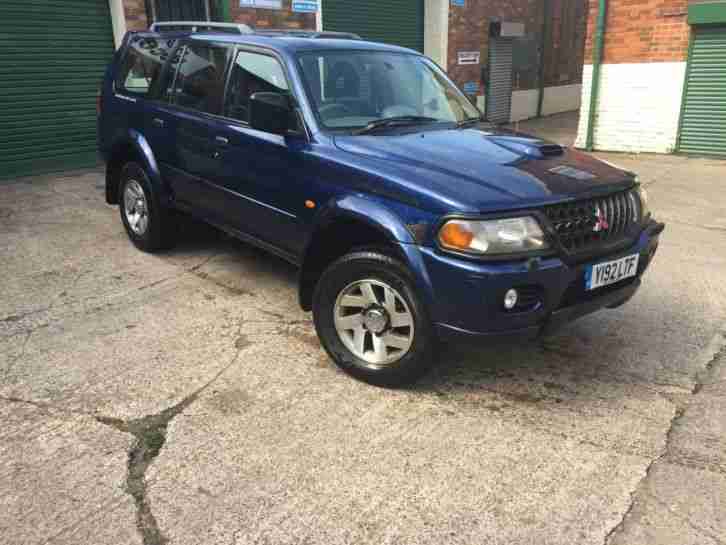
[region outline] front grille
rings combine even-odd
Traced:
[[[579,201],[548,206],[544,210],[554,229],[563,247],[570,253],[575,254],[596,251],[600,246],[614,244],[627,238],[629,229],[640,221],[640,202],[637,194],[633,189],[615,194]]]

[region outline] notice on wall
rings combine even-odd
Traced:
[[[318,10],[318,0],[293,0],[292,5],[292,12],[312,13],[316,13]]]
[[[451,0],[451,5],[457,7],[465,7],[466,3],[466,0]]]
[[[263,9],[269,9],[278,10],[282,9],[282,0],[240,0],[240,7],[249,7]]]
[[[480,51],[458,51],[458,65],[474,65],[480,63]]]
[[[468,95],[472,95],[477,94],[479,89],[479,85],[477,82],[473,81],[468,81],[470,82],[465,82],[463,85],[463,89],[464,93]]]

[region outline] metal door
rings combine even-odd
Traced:
[[[108,0],[69,0],[48,2],[21,0],[0,0],[0,148],[0,178],[5,178],[92,166],[97,164],[96,111],[96,98],[106,65],[111,60],[114,50],[113,35]]]
[[[513,51],[513,40],[509,38],[497,38],[491,37],[489,44],[489,79],[486,91],[486,115],[488,120],[494,123],[509,123],[511,114],[511,102],[513,87],[513,71],[512,67]]]
[[[403,46],[423,52],[424,46],[424,0],[322,0],[323,26],[324,30],[331,31],[353,32],[369,40]]]
[[[726,26],[696,28],[690,51],[679,138],[678,152],[708,155],[726,156]]]

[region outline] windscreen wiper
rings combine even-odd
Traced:
[[[458,122],[457,123],[457,128],[464,128],[471,125],[486,121],[481,116],[477,117],[466,118]]]
[[[418,116],[411,115],[407,116],[399,116],[383,118],[372,121],[362,128],[354,132],[354,134],[364,134],[380,128],[398,126],[414,125],[431,123],[439,121],[438,119],[424,116]]]

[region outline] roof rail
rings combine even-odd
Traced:
[[[261,36],[300,37],[314,39],[346,39],[361,40],[362,38],[357,34],[348,32],[318,31],[294,29],[255,29],[254,33]]]
[[[167,31],[189,31],[194,32],[213,31],[217,31],[240,34],[252,34],[253,30],[248,26],[244,24],[225,23],[206,21],[166,21],[153,23],[150,27],[150,31],[154,32]]]

